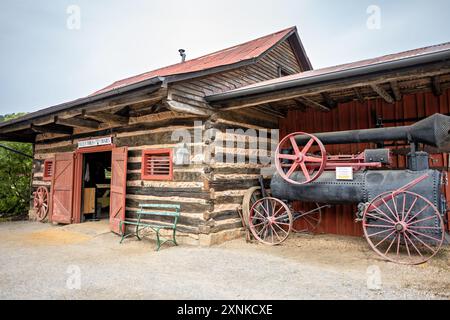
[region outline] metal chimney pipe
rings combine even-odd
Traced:
[[[186,60],[186,50],[184,49],[179,49],[180,57],[181,55],[182,61],[180,62],[184,63]]]

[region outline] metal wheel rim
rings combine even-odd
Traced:
[[[250,214],[250,211],[253,206],[256,202],[262,198],[261,192],[261,188],[259,187],[254,187],[249,189],[248,189],[244,195],[242,208],[243,216],[245,223],[247,227],[249,226],[248,222]],[[258,194],[259,192],[259,196],[258,198]]]
[[[438,253],[442,246],[445,236],[445,227],[440,212],[430,201],[419,194],[407,191],[401,192],[389,192],[381,194],[370,202],[369,206],[365,209],[363,217],[363,227],[365,236],[372,249],[379,255],[387,260],[398,264],[411,265],[417,265],[425,263],[431,259]],[[394,199],[398,197],[410,196],[416,199],[411,206],[407,205],[401,209],[403,213],[399,214],[398,202],[392,200],[391,213],[388,208],[389,214],[382,215],[383,210],[374,210],[381,216],[377,219],[382,221],[383,225],[378,225],[380,236],[376,241],[374,236],[377,232],[369,234],[369,228],[373,227],[373,222],[369,223],[369,219],[373,217],[373,211],[369,211],[372,205],[389,195],[392,195]],[[422,239],[419,238],[425,235],[425,239],[431,237],[423,230],[431,230],[439,230],[441,233],[441,237],[432,237],[435,242],[435,247],[433,248]],[[418,222],[425,222],[436,218],[440,227],[418,226]],[[419,200],[423,201],[426,206],[416,212],[412,213]],[[409,259],[406,260],[400,257],[400,248],[406,251]],[[380,250],[380,245],[389,240],[388,249],[384,251]],[[432,214],[425,218],[420,215],[429,209],[432,210]],[[397,226],[402,223],[406,225],[402,232],[396,230]],[[394,248],[396,256],[388,255]],[[427,248],[430,253],[424,256],[426,251],[423,247]],[[402,207],[407,200],[402,200],[400,204]],[[381,243],[379,239],[383,235]],[[402,235],[404,244],[402,246]],[[414,254],[415,258],[410,257]],[[386,207],[384,202],[382,206]],[[391,234],[395,229],[395,233]],[[394,237],[392,240],[388,238]],[[418,247],[422,247],[421,251]]]
[[[292,229],[293,220],[291,212],[287,205],[283,202],[275,198],[268,197],[258,200],[253,206],[250,212],[249,221],[249,228],[255,239],[264,244],[274,246],[279,245],[285,241],[289,236],[290,232]],[[272,205],[272,210],[266,208],[268,203]],[[269,238],[273,241],[268,241]],[[270,230],[270,236],[268,231],[268,230]],[[286,230],[282,228],[288,228]]]
[[[302,132],[298,132],[286,136],[278,145],[275,155],[275,162],[277,171],[287,182],[298,185],[302,185],[310,183],[318,179],[325,169],[326,168],[327,156],[326,149],[320,140],[316,137],[310,134]],[[309,137],[310,139],[306,145],[305,145],[301,151],[294,138],[301,135]],[[282,154],[281,151],[287,142],[289,142],[295,154],[293,155]],[[307,154],[314,145],[318,146],[320,150],[320,157],[314,157]],[[307,163],[316,163],[320,165],[317,171],[309,172],[306,166]],[[296,181],[290,178],[296,172],[300,172],[305,179],[305,181],[301,182]],[[281,163],[284,160],[295,161],[291,165],[290,163],[288,172],[284,172],[283,166],[287,165]]]

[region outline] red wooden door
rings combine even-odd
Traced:
[[[56,154],[54,164],[52,184],[52,214],[51,218],[52,222],[55,222],[63,224],[71,224],[73,221],[73,202],[74,180],[74,153],[63,153],[61,154]]]
[[[119,227],[119,223],[125,219],[125,213],[126,209],[125,205],[126,199],[127,166],[128,151],[127,146],[122,148],[116,148],[112,150],[112,158],[110,204],[110,227],[113,232],[120,234],[122,230]]]

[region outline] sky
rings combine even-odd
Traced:
[[[127,0],[0,0],[0,115],[16,112],[30,112],[86,96],[118,80],[181,61],[177,49],[187,49],[187,60],[238,44],[293,26],[297,26],[302,42],[315,69],[364,59],[450,41],[450,1],[445,0],[227,0]]]

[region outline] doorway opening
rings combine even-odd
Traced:
[[[89,153],[83,154],[83,159],[81,181],[81,222],[92,221],[99,221],[105,219],[109,219],[110,209],[111,183],[111,179],[112,151],[104,151],[106,152]]]

